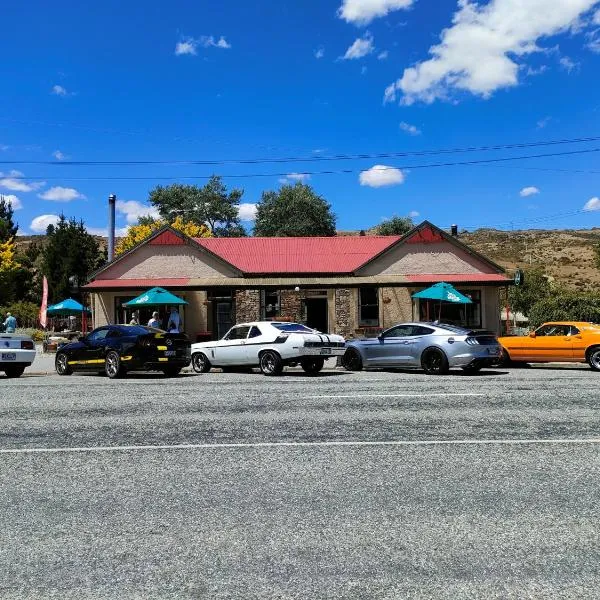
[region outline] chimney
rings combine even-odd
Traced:
[[[451,235],[455,237],[459,236],[458,235],[458,228],[456,224],[452,224],[451,227]]]
[[[108,196],[109,208],[108,235],[108,261],[111,262],[114,257],[115,233],[115,215],[116,195],[112,194]]]

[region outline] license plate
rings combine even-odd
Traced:
[[[320,350],[320,354],[322,355],[326,355],[331,354],[331,349],[329,348],[323,348]]]
[[[174,350],[169,350],[171,351],[166,351],[164,352],[165,356],[174,356],[176,355],[176,351]]]
[[[2,353],[1,358],[4,361],[16,361],[16,353]]]

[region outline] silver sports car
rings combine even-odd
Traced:
[[[348,370],[359,370],[372,367],[423,368],[427,374],[446,374],[451,367],[459,367],[469,373],[475,373],[483,367],[497,363],[501,353],[501,348],[495,335],[487,331],[470,329],[443,323],[416,322],[398,324],[386,330],[376,338],[359,339],[347,342],[342,364]]]

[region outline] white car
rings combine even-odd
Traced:
[[[302,324],[286,322],[266,321],[238,324],[231,328],[221,340],[192,344],[192,366],[196,372],[206,373],[213,367],[229,368],[244,367],[248,368],[258,366],[264,375],[280,375],[284,366],[295,366],[300,364],[306,373],[317,373],[322,369],[326,358],[343,355],[345,350],[345,341],[342,336],[333,334],[323,334]]]
[[[0,371],[4,371],[7,378],[16,378],[21,376],[26,368],[32,364],[35,358],[36,352],[34,343],[31,337],[25,335],[13,333],[0,333]]]

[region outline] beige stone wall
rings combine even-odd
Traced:
[[[290,320],[296,322],[301,322],[302,315],[301,314],[301,293],[291,290],[281,290],[280,295],[280,317],[283,319]]]
[[[226,266],[209,254],[200,250],[187,245],[181,245],[173,246],[148,244],[140,247],[133,253],[125,257],[100,274],[98,279],[141,279],[164,278],[218,278],[233,277],[237,275],[234,269]]]
[[[453,245],[449,242],[407,244],[394,248],[361,270],[359,270],[359,275],[379,275],[434,274],[473,273],[493,273],[497,272],[489,265],[477,259],[467,252]]]
[[[346,288],[334,290],[334,300],[333,304],[334,312],[334,318],[332,322],[334,323],[333,332],[341,335],[347,338],[354,336],[354,331],[356,324],[356,316],[354,290]]]
[[[396,323],[409,321],[413,320],[411,290],[410,288],[394,287],[392,288],[380,288],[379,300],[380,306],[380,326],[385,329],[390,327]]]
[[[236,290],[235,295],[235,323],[251,322],[260,320],[260,290]]]
[[[500,320],[499,288],[493,287],[484,287],[482,290],[482,327],[494,332],[498,335],[501,333]]]

